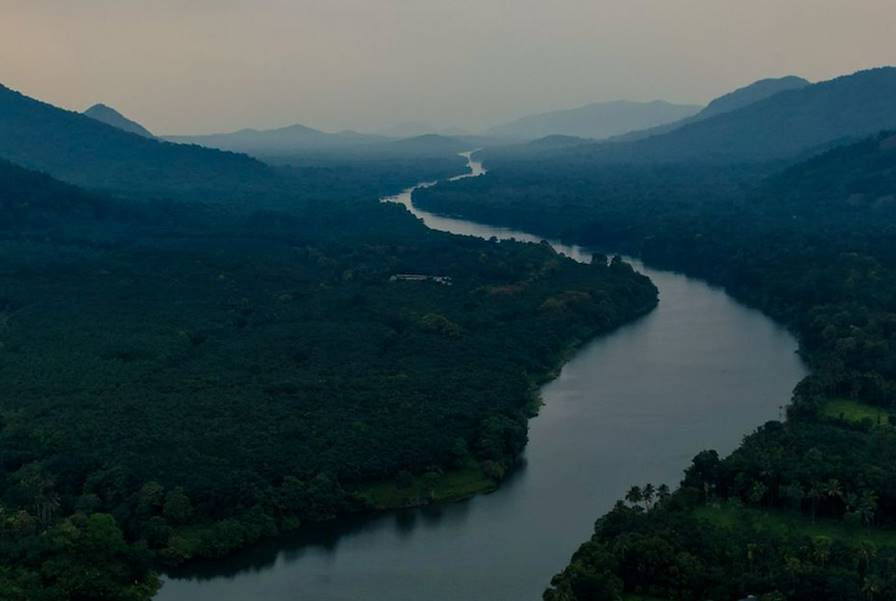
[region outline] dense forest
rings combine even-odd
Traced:
[[[497,155],[487,176],[419,191],[416,202],[428,209],[525,229],[575,242],[626,250],[654,265],[702,277],[788,325],[796,333],[813,373],[796,388],[786,423],[767,423],[727,459],[708,451],[696,458],[679,493],[658,495],[656,487],[632,490],[629,501],[598,522],[594,538],[579,551],[545,596],[551,600],[617,599],[638,594],[661,599],[733,599],[762,594],[768,599],[891,599],[895,596],[896,500],[896,429],[896,271],[896,135],[883,133],[788,166],[775,163],[709,166],[691,164],[590,166],[557,157],[537,162]]]
[[[457,496],[442,481],[466,478],[466,493],[494,486],[513,466],[526,441],[527,420],[536,406],[536,385],[552,374],[574,346],[654,308],[657,292],[648,280],[617,259],[581,266],[542,245],[485,241],[428,231],[401,207],[378,203],[375,192],[440,175],[455,159],[435,159],[384,165],[363,164],[338,185],[335,166],[290,167],[321,196],[302,197],[285,212],[262,210],[234,212],[168,200],[130,201],[85,190],[0,161],[0,539],[0,597],[8,601],[149,599],[158,585],[156,570],[198,557],[218,557],[257,540],[349,512]],[[392,482],[393,497],[365,495],[370,484]]]

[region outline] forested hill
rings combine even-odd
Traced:
[[[858,212],[862,209],[876,209],[896,205],[896,132],[884,132],[856,143],[836,148],[804,162],[799,163],[772,177],[767,181],[764,190],[772,203],[781,203],[788,200],[802,202],[804,206],[814,206],[825,210],[838,209]]]
[[[59,179],[89,188],[117,192],[128,191],[129,196],[156,198],[174,197],[211,203],[233,203],[250,199],[255,192],[271,189],[272,171],[266,165],[247,156],[192,146],[167,143],[126,132],[79,113],[63,110],[0,86],[0,157],[29,168],[48,173]]]
[[[71,185],[65,184],[46,175],[27,170],[0,159],[0,227],[44,224],[82,215],[89,218],[95,218],[97,214],[111,209],[111,204]]]
[[[575,160],[595,162],[741,162],[792,159],[811,150],[845,138],[859,139],[883,130],[896,128],[896,104],[892,100],[896,95],[896,68],[886,67],[864,71],[796,89],[782,92],[740,109],[687,125],[668,133],[633,142],[596,144],[558,152],[558,160],[568,161]]]

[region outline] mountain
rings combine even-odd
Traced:
[[[670,132],[635,141],[594,144],[574,149],[594,160],[618,162],[750,162],[794,159],[801,154],[837,141],[862,138],[884,130],[896,128],[896,67],[884,67],[863,71],[831,80],[784,91],[730,112],[724,112],[680,127]]]
[[[149,138],[153,138],[155,136],[141,125],[134,121],[127,118],[113,108],[103,104],[96,104],[86,110],[83,114],[96,120],[125,131]]]
[[[701,107],[690,105],[679,105],[661,101],[643,103],[627,101],[615,101],[591,104],[579,108],[543,113],[524,117],[491,129],[488,133],[495,136],[522,139],[536,139],[556,135],[560,135],[599,139],[607,138],[634,130],[643,129],[681,120],[697,113]]]
[[[670,132],[690,123],[701,121],[714,116],[740,109],[781,92],[805,87],[811,85],[809,81],[796,76],[787,76],[780,78],[769,78],[758,81],[717,98],[712,101],[702,110],[697,114],[681,120],[646,129],[633,131],[611,138],[615,141],[632,141]]]
[[[247,156],[150,139],[124,131],[79,113],[60,109],[0,85],[0,157],[31,169],[45,172],[63,181],[92,189],[101,189],[138,198],[178,198],[219,204],[256,198],[259,191],[270,191],[273,174],[268,166]]]
[[[373,144],[387,141],[385,137],[349,131],[334,133],[328,133],[301,125],[296,124],[286,127],[267,130],[245,129],[230,133],[188,136],[165,136],[168,141],[179,143],[195,144],[201,146],[262,156],[289,154],[310,150],[328,150]]]

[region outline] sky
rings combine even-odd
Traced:
[[[211,133],[248,127],[267,128],[297,123],[332,131],[348,128],[370,132],[406,120],[476,130],[530,113],[619,99],[703,104],[718,95],[761,78],[794,74],[816,81],[870,67],[896,64],[896,0],[151,0],[0,0],[0,83],[59,106],[79,111],[96,102],[107,103],[159,134]]]

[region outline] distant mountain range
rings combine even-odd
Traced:
[[[114,109],[104,104],[96,104],[86,110],[83,114],[96,120],[125,131],[149,138],[155,137],[151,132],[138,123],[132,120],[127,118]]]
[[[328,133],[301,125],[297,124],[286,127],[268,130],[244,129],[230,133],[187,136],[165,136],[171,142],[196,145],[256,155],[276,155],[289,154],[312,149],[324,150],[359,146],[386,142],[389,139],[383,136],[364,134],[352,131],[346,131],[335,133]]]
[[[438,126],[431,123],[420,121],[406,121],[378,129],[373,132],[377,135],[398,139],[403,139],[417,137],[424,135],[434,134],[445,136],[467,136],[472,135],[470,131],[457,127],[452,127]]]
[[[569,150],[591,160],[619,162],[749,162],[794,159],[844,141],[859,139],[896,126],[896,67],[881,67],[810,85],[797,85],[737,109],[685,124],[669,132],[630,142],[608,142],[577,147]],[[735,94],[720,102],[722,106],[746,102],[748,95]]]
[[[702,107],[694,105],[680,105],[662,101],[645,102],[615,101],[590,104],[579,108],[548,112],[524,117],[490,129],[487,133],[493,136],[526,140],[531,140],[557,135],[597,139],[604,139],[634,130],[644,129],[680,120],[698,113]]]
[[[551,148],[561,148],[592,143],[592,139],[563,135],[551,135],[531,141],[526,144],[531,148],[538,148],[542,149]]]
[[[642,130],[637,130],[612,138],[616,141],[631,141],[667,133],[688,124],[704,120],[714,116],[734,111],[745,107],[783,91],[798,89],[811,85],[809,81],[796,76],[788,76],[780,78],[769,78],[758,81],[717,98],[712,101],[703,109],[699,113],[677,121]]]

